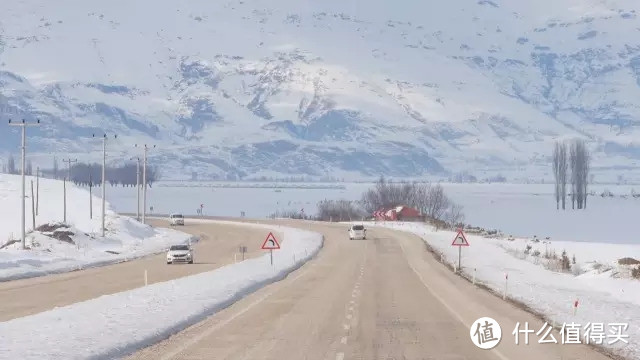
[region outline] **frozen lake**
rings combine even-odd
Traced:
[[[449,197],[463,205],[467,223],[488,228],[494,228],[515,236],[527,236],[550,237],[557,240],[621,243],[640,243],[632,225],[640,212],[640,198],[604,198],[597,196],[589,197],[587,210],[575,211],[556,211],[552,184],[443,184]],[[174,183],[157,183],[148,192],[147,208],[153,206],[155,213],[181,212],[187,214],[195,214],[198,207],[203,203],[205,215],[239,216],[244,210],[246,217],[261,218],[266,217],[278,210],[304,210],[308,215],[315,212],[317,202],[324,199],[360,199],[362,193],[372,185],[368,184],[340,184],[345,189],[295,189],[190,187],[188,182],[179,187],[168,186]],[[107,187],[107,198],[119,212],[136,212],[136,188]],[[617,195],[631,194],[632,186],[610,186],[595,185],[590,188],[598,194],[606,189]]]

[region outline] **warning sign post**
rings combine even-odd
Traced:
[[[261,248],[265,250],[270,250],[271,265],[273,265],[273,250],[276,249],[280,249],[280,245],[275,237],[272,232],[270,232],[265,239]]]
[[[469,243],[466,238],[462,229],[459,229],[456,236],[452,242],[452,246],[458,246],[459,250],[458,267],[458,271],[460,271],[461,267],[461,250],[463,246],[469,246]]]

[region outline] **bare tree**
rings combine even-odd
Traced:
[[[577,205],[577,209],[584,209],[586,206],[588,185],[590,168],[590,160],[591,158],[584,140],[580,139],[576,139],[571,143],[570,150],[571,173],[572,191],[572,204],[575,203],[572,207],[573,209]]]
[[[580,139],[575,139],[573,144],[575,151],[575,156],[576,160],[575,169],[576,173],[574,179],[575,179],[576,195],[576,204],[578,209],[582,209],[584,198],[583,174],[584,158],[584,144]]]
[[[567,187],[567,174],[568,170],[567,151],[567,145],[564,141],[560,144],[559,155],[559,165],[560,191],[562,199],[562,208],[564,211],[566,207]]]
[[[578,167],[577,154],[577,150],[574,141],[569,148],[569,162],[571,170],[571,185],[572,185],[571,189],[572,209],[575,209],[575,205],[577,198],[576,199],[577,193],[577,176],[578,172],[577,165]]]
[[[445,220],[449,225],[453,227],[457,226],[464,221],[463,206],[456,204],[452,203],[445,215]]]
[[[59,167],[57,157],[54,156],[53,165],[53,171],[52,169],[53,177],[54,179],[58,179],[58,175]]]
[[[552,166],[554,178],[555,186],[554,196],[555,195],[557,209],[559,209],[560,204],[561,190],[560,181],[561,183],[560,166],[561,148],[561,144],[556,141],[554,147],[552,157]]]
[[[32,161],[30,160],[28,160],[26,167],[25,174],[29,176],[33,175],[33,170]]]
[[[454,205],[446,195],[442,186],[438,185],[432,186],[427,183],[409,183],[405,182],[395,183],[386,182],[382,176],[373,189],[370,189],[363,194],[360,204],[366,213],[370,214],[377,210],[388,209],[398,206],[404,205],[412,207],[416,209],[426,216],[433,220],[440,220],[444,221],[448,214],[457,219],[462,212],[462,207],[453,207]],[[453,212],[447,214],[448,210]]]
[[[359,208],[358,208],[356,203],[346,200],[323,200],[317,204],[317,219],[323,221],[345,221],[360,220],[367,215]]]
[[[450,205],[450,201],[446,195],[442,186],[439,184],[435,186],[430,188],[428,192],[428,196],[427,211],[426,215],[433,219],[441,220],[443,216],[447,209]]]
[[[587,195],[588,182],[589,178],[590,164],[590,155],[587,148],[584,140],[580,139],[576,139],[575,144],[577,156],[577,186],[579,191],[578,204],[578,209],[583,209],[586,207]]]
[[[591,156],[588,149],[587,149],[586,144],[583,148],[584,154],[583,152],[583,156],[582,177],[584,198],[583,201],[583,208],[586,209],[587,203],[588,189],[588,185],[590,177],[590,172],[591,166],[590,164],[591,160]]]
[[[10,174],[17,174],[17,168],[16,170],[15,160],[12,154],[10,154],[7,163],[7,172]]]

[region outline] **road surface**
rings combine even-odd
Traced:
[[[435,260],[416,236],[385,229],[370,229],[368,239],[348,241],[347,225],[323,224],[310,227],[325,234],[325,247],[317,257],[282,281],[272,284],[241,300],[232,306],[162,342],[131,355],[128,359],[169,359],[192,360],[198,359],[237,360],[275,359],[338,360],[350,359],[367,360],[407,359],[468,360],[603,360],[608,358],[583,345],[540,344],[534,333],[527,345],[516,345],[512,333],[516,323],[528,322],[537,331],[543,323],[528,313],[462,280]],[[501,324],[503,335],[501,343],[494,350],[481,350],[472,344],[469,333],[471,325],[477,318],[491,316]],[[561,336],[555,332],[556,339],[560,342]]]
[[[204,224],[190,223],[187,218],[185,227],[179,226],[177,230],[202,237],[201,241],[194,244],[194,254],[195,264],[184,264],[166,265],[166,254],[155,255],[123,263],[66,273],[0,283],[0,322],[33,314],[105,295],[133,289],[144,285],[144,271],[147,270],[149,284],[170,280],[202,272],[209,271],[234,262],[234,256],[240,245],[247,246],[246,258],[265,254],[260,247],[267,233],[265,230],[233,225]],[[161,220],[151,220],[147,223],[157,226],[168,226],[168,222]]]

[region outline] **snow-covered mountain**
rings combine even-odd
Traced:
[[[43,125],[29,130],[31,143],[46,166],[52,154],[100,158],[92,133],[118,133],[119,139],[110,145],[110,161],[123,161],[138,153],[133,143],[158,145],[149,153],[152,161],[165,164],[164,176],[177,177],[196,171],[210,175],[242,177],[276,174],[399,176],[440,175],[466,170],[478,175],[519,170],[538,175],[548,173],[551,144],[556,138],[585,136],[594,152],[594,171],[637,170],[640,156],[639,108],[640,90],[640,25],[635,0],[446,1],[416,0],[236,0],[232,1],[82,0],[26,0],[3,2],[0,6],[0,103],[4,118],[39,118]],[[20,138],[14,129],[0,130],[0,150],[15,150]]]

